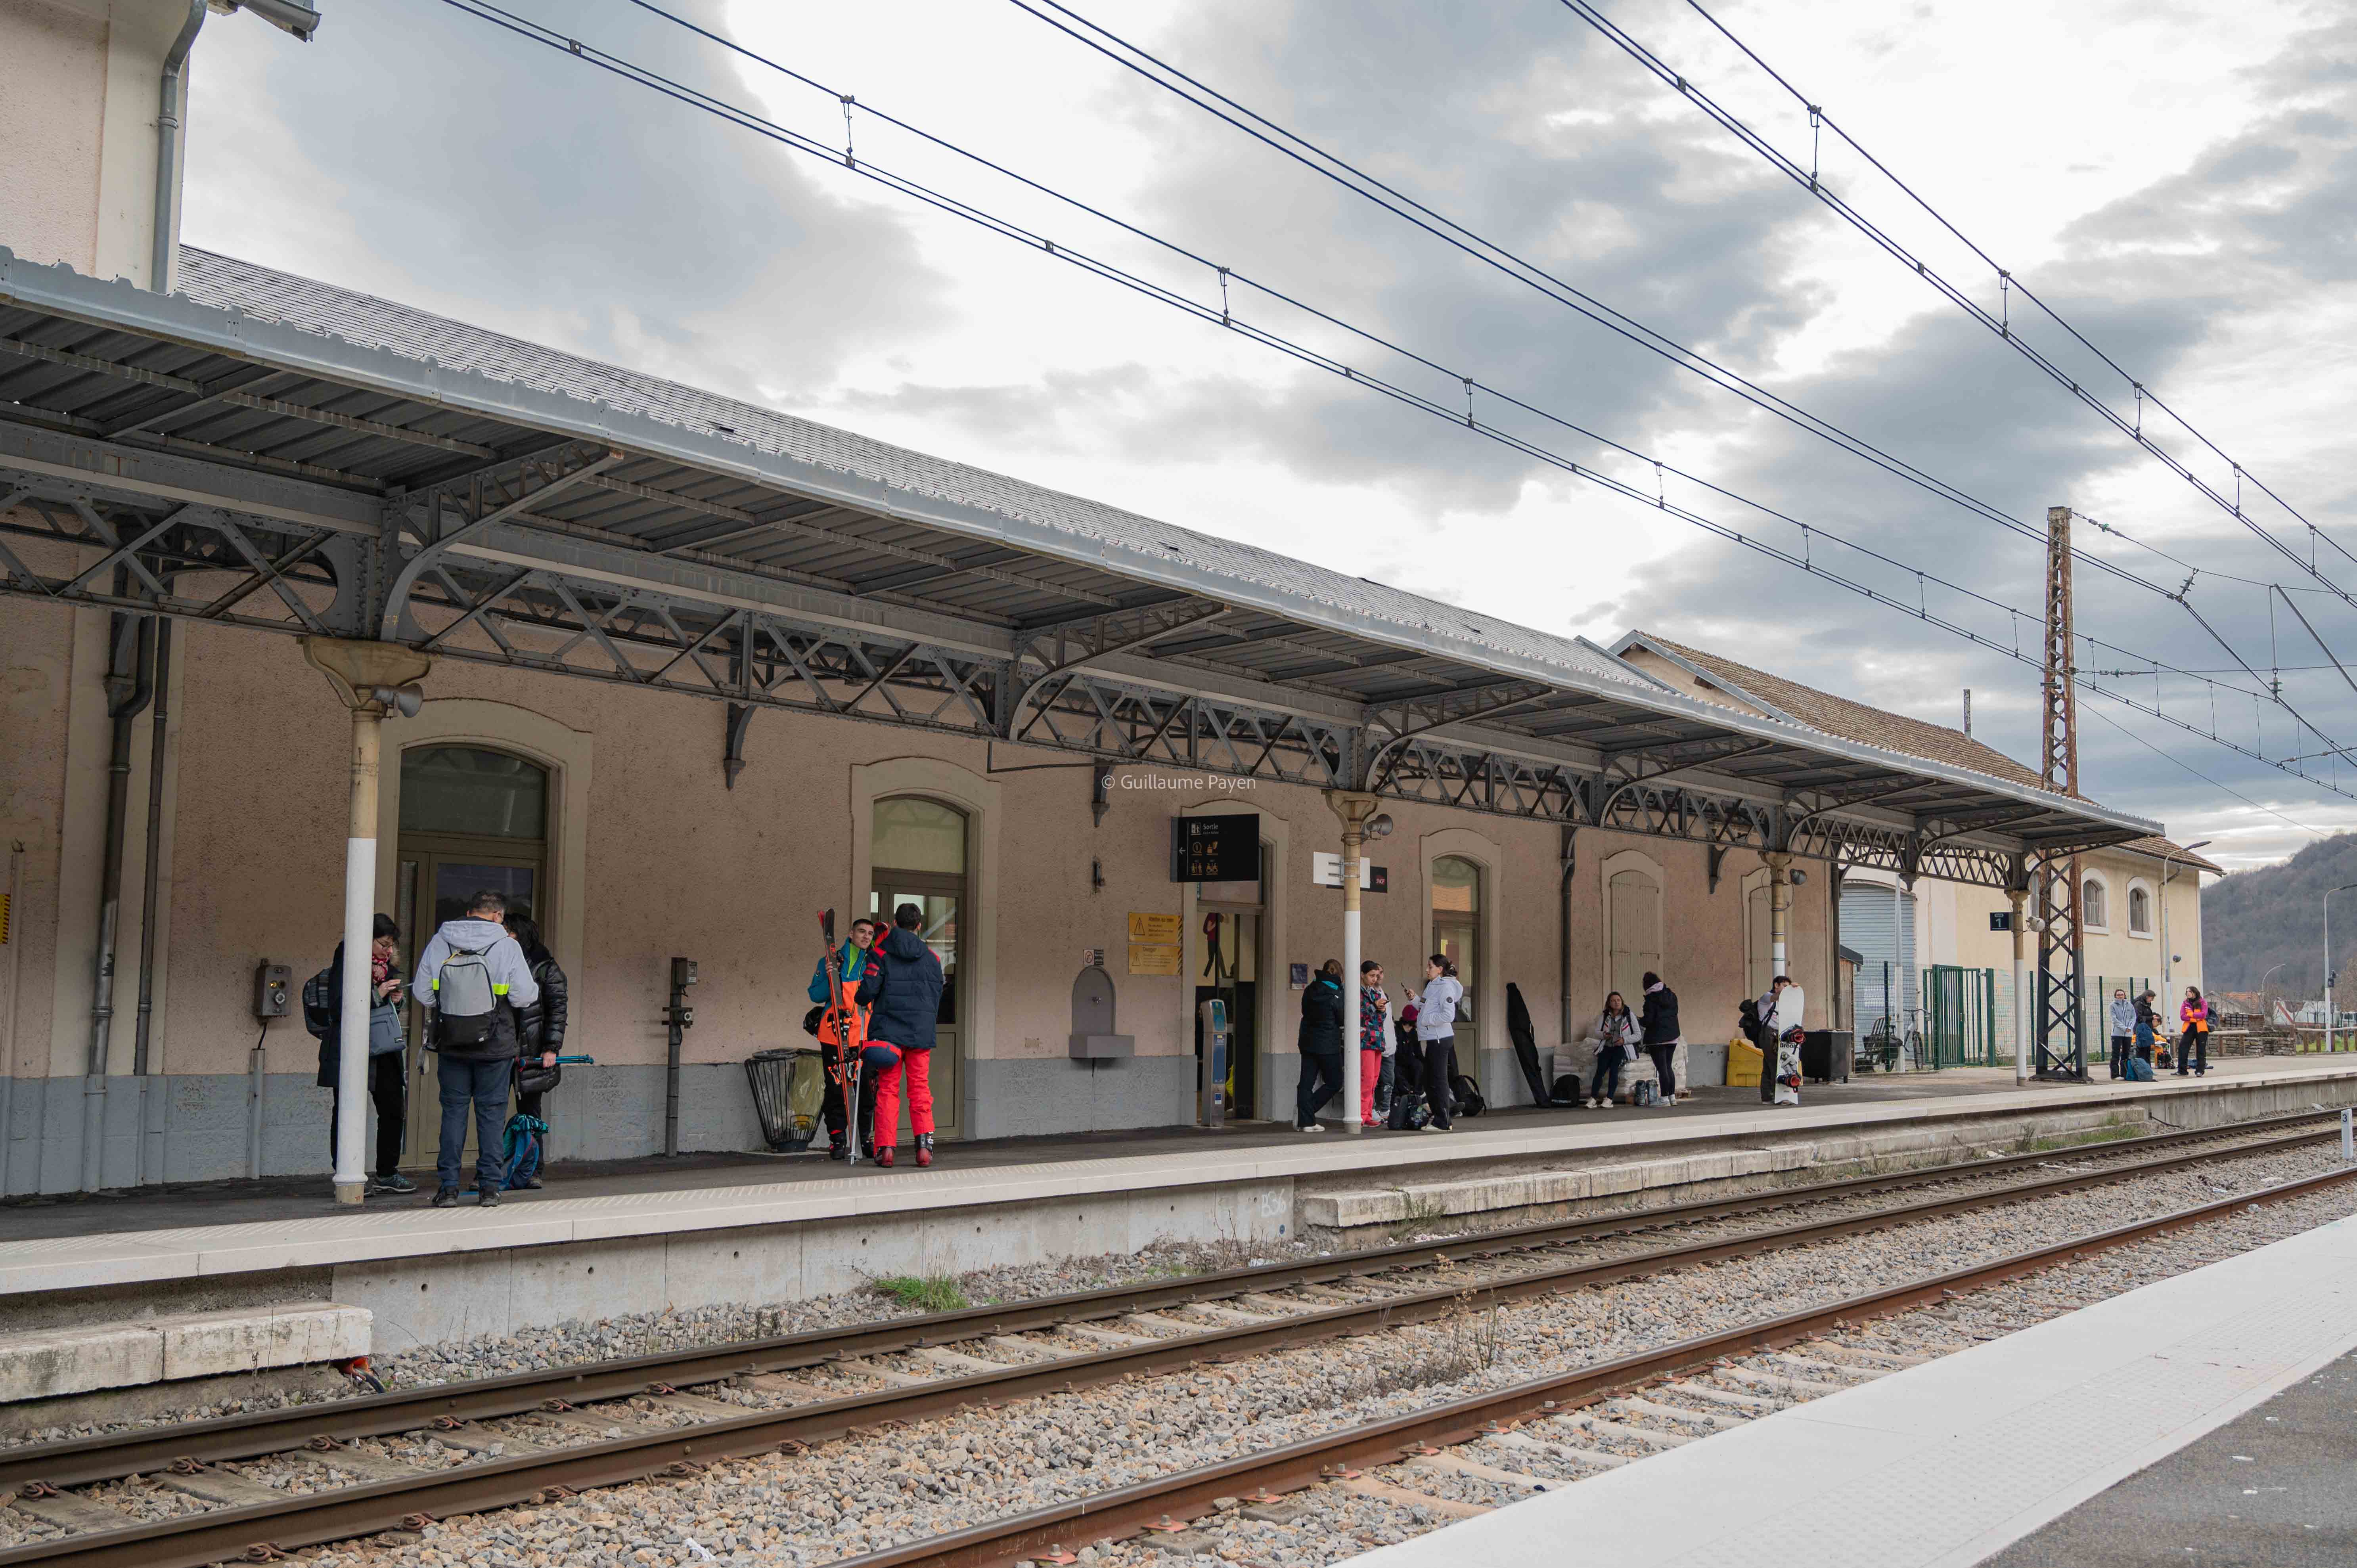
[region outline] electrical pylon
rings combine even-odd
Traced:
[[[2040,1079],[2084,1081],[2087,1078],[2083,1009],[2083,939],[2080,916],[2084,875],[2079,855],[2040,857],[2034,885],[2040,891],[2044,920],[2040,934],[2036,1075]],[[2081,795],[2078,762],[2070,508],[2058,506],[2048,510],[2041,781],[2045,789],[2073,797]]]

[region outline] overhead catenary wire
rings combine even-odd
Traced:
[[[1769,413],[1964,510],[2044,545],[2043,525],[2021,520],[1823,418],[1611,306],[1189,74],[1058,0],[1008,0],[1009,4],[1125,69],[1476,260],[1630,341]],[[2112,562],[2074,548],[2073,556],[2093,567],[2166,597],[2170,590]]]
[[[1463,383],[1468,407],[1462,421],[1470,428],[1476,428],[1471,411],[1472,394],[1476,388],[1491,392],[1512,406],[1640,460],[1652,463],[1656,472],[1656,501],[1662,499],[1660,478],[1665,466],[1662,460],[1639,452],[1584,427],[1562,419],[1544,409],[1471,378],[1451,371],[1434,360],[1380,335],[1356,326],[1291,295],[1239,273],[1230,265],[1213,263],[1196,251],[1110,213],[1102,209],[1043,184],[924,129],[869,106],[869,112],[877,118],[906,131],[930,145],[968,160],[1015,181],[1026,188],[1114,226],[1125,232],[1196,263],[1215,269],[1221,292],[1220,322],[1224,327],[1235,326],[1230,303],[1230,285],[1232,281],[1240,283],[1326,323],[1437,372],[1453,376]],[[682,16],[650,0],[630,0],[639,8],[673,23],[740,57],[763,66],[818,92],[834,96],[846,102],[852,102],[854,97],[770,57],[764,55],[726,36]],[[1808,548],[1808,536],[1813,526],[1674,467],[1667,470],[1729,499],[1799,528],[1803,535],[1802,564],[1804,570],[1814,570]],[[2189,609],[2182,588],[2175,591],[2125,572],[2111,564],[2074,550],[2074,557],[2136,584]],[[2112,524],[2098,521],[2093,524],[2102,532],[2147,550],[2191,572],[2197,570],[2179,558],[2135,540]],[[1108,39],[1150,60],[1154,58],[1128,44],[1113,34],[1052,0],[1046,1],[1078,23],[1102,34]],[[1913,572],[1919,580],[1919,591],[1925,574],[1869,548],[1836,535],[1829,534],[1830,538],[1900,570]],[[2004,608],[2009,616],[2026,613],[2003,605],[1943,577],[1932,575],[1931,580],[1995,608]],[[1240,113],[1250,116],[1277,134],[1292,137],[1291,133],[1209,88],[1200,89]],[[2000,515],[2000,519],[2009,526],[2043,544],[2045,536],[2042,530]],[[1076,38],[1080,37],[1071,28],[1042,16],[1040,19]],[[1340,372],[1350,379],[1361,379],[1365,373],[1342,365]],[[2259,586],[2266,586],[2253,580],[2234,577],[2227,574],[2211,574]],[[1040,15],[1022,0],[1013,0],[1020,7],[1035,16]],[[1171,73],[1200,88],[1193,79],[1173,70]],[[1419,209],[1444,223],[1450,221],[1419,206]],[[1092,47],[1112,58],[1117,58],[1103,46],[1092,43]],[[1053,252],[1055,244],[1043,239],[1040,242],[1045,249]],[[2317,735],[2330,746],[2337,745],[2318,730]],[[2234,650],[2227,648],[2230,656],[2239,658]],[[1461,230],[1469,238],[1479,239],[1468,231]],[[1321,152],[1318,156],[1329,157],[1329,161],[1340,163]],[[1269,137],[1254,133],[1265,143]],[[1923,608],[1919,598],[1918,610]],[[2114,649],[2125,654],[2126,650]]]
[[[2265,804],[2212,778],[2171,753],[2162,749],[2099,709],[2090,708],[2088,712],[2109,726],[2119,731],[2206,784],[2318,838],[2330,836],[2327,832],[2301,822],[2276,808]]]
[[[1460,410],[1200,301],[891,171],[868,158],[847,161],[842,150],[483,0],[442,0],[453,8],[856,175],[1195,317],[1242,334],[1301,363],[1351,381],[1410,407],[1460,425],[1532,458],[1949,632],[2033,669],[2042,661],[1921,606],[1884,592],[1505,430],[1469,417]],[[1667,464],[1666,471],[1777,519],[2014,617],[2029,614],[1984,595],[1711,483]],[[1060,194],[862,102],[869,116],[902,128],[1193,261],[1203,260],[1185,248]],[[2089,683],[2089,689],[2269,767],[2280,765],[2211,727],[2206,729],[2135,697]],[[1222,269],[1239,283],[1433,370],[1442,366],[1230,269]],[[1475,385],[1513,406],[1642,462],[1645,455],[1477,381]],[[680,24],[823,92],[834,90],[683,21]],[[2321,788],[2335,787],[2297,769],[2282,769]],[[632,1],[654,14],[679,20],[644,0]],[[2261,694],[2228,685],[2227,691],[2261,701]],[[2187,677],[2215,690],[2220,682]]]
[[[1830,130],[1997,274],[2006,306],[1994,315],[1899,240],[1833,191],[1814,166],[1806,169],[1710,97],[1686,76],[1585,0],[1557,1],[1798,185],[2040,370],[2043,373],[2330,592],[2355,607],[2357,598],[2244,511],[2240,491],[2245,478],[2307,529],[2312,549],[2319,540],[2353,563],[2354,555],[2236,460],[2075,328],[2010,270],[2005,268],[1844,130],[1840,124],[1695,0],[1686,3],[1809,112],[1812,126]],[[2010,328],[2009,297],[2016,291],[2133,389],[2137,407],[2134,417],[2125,416]],[[2235,493],[2230,497],[2155,441],[2145,430],[2141,409],[2148,401],[2232,470]]]

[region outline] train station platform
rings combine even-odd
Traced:
[[[1521,1173],[1576,1173],[1549,1197],[1508,1192],[1494,1207],[1679,1188],[1754,1174],[1776,1177],[1886,1155],[1926,1164],[2035,1139],[2201,1126],[2357,1101],[2357,1057],[2229,1059],[2202,1079],[2015,1086],[2008,1071],[1969,1069],[1811,1087],[1799,1108],[1761,1106],[1753,1089],[1706,1089],[1674,1108],[1492,1112],[1448,1133],[1304,1134],[1267,1123],[947,1144],[931,1170],[850,1168],[816,1155],[760,1158],[706,1156],[554,1168],[544,1191],[511,1194],[500,1207],[430,1208],[425,1193],[340,1209],[328,1201],[326,1179],[219,1184],[149,1194],[0,1205],[0,1329],[45,1327],[91,1312],[213,1310],[300,1298],[369,1306],[402,1346],[641,1311],[809,1299],[887,1273],[952,1273],[994,1265],[1134,1251],[1158,1240],[1357,1244],[1334,1211],[1349,1195],[1452,1181],[1492,1187]]]
[[[1560,1563],[1574,1541],[1579,1560],[1631,1568],[1958,1568],[1993,1559],[2009,1568],[2171,1563],[2301,1563],[2350,1561],[2347,1446],[2333,1447],[2329,1432],[2212,1451],[2204,1439],[2332,1365],[2357,1345],[2357,1219],[2349,1219],[2131,1292],[1993,1341],[1776,1412],[1757,1421],[1351,1561],[1366,1568],[1451,1568],[1475,1562],[1508,1568]],[[2309,1417],[2352,1430],[2345,1383],[2304,1404]],[[2168,1503],[2159,1512],[2135,1509],[2141,1485]]]

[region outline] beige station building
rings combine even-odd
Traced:
[[[2036,775],[1962,735],[1796,686],[1642,632],[1607,650],[1204,533],[178,242],[174,55],[192,8],[152,0],[0,0],[0,827],[9,917],[0,956],[0,1189],[11,1195],[328,1170],[328,1096],[299,1015],[256,1016],[274,965],[300,989],[344,929],[355,736],[382,735],[369,900],[401,924],[404,955],[479,886],[530,908],[571,980],[574,1051],[550,1151],[559,1160],[760,1146],[743,1059],[801,1044],[818,912],[920,903],[949,972],[933,1078],[947,1139],[1185,1124],[1199,1112],[1201,1003],[1218,997],[1234,1015],[1236,1116],[1290,1114],[1300,975],[1341,954],[1343,893],[1320,874],[1350,811],[1382,812],[1362,942],[1399,987],[1446,950],[1469,987],[1458,1056],[1495,1104],[1528,1101],[1507,1025],[1519,989],[1541,1062],[1648,968],[1681,993],[1689,1039],[1722,1039],[1783,953],[1820,1028],[1852,1030],[1853,928],[1903,882],[1901,961],[2012,973],[2012,940],[1985,929],[2032,881],[2031,859],[2083,853],[2107,918],[2086,935],[2088,974],[2153,974],[2165,897],[2180,979],[2199,979],[2199,862],[2159,839],[2162,824],[2040,789]],[[1182,818],[1254,817],[1261,875],[1219,884],[1175,880],[1173,837]],[[1126,1054],[1075,1054],[1074,982],[1097,967],[1112,978]],[[431,1163],[432,1064],[412,1046],[411,1159]],[[662,1019],[674,957],[700,969],[676,1066]],[[300,5],[245,7],[299,30]]]

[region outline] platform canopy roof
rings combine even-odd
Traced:
[[[385,638],[448,657],[702,697],[728,704],[726,758],[737,762],[745,723],[764,707],[867,720],[1129,763],[1257,778],[2003,885],[2023,860],[2151,835],[2159,824],[1975,770],[1687,698],[1596,647],[1140,515],[227,257],[184,247],[178,295],[167,296],[0,255],[0,514],[6,592],[300,635]]]

